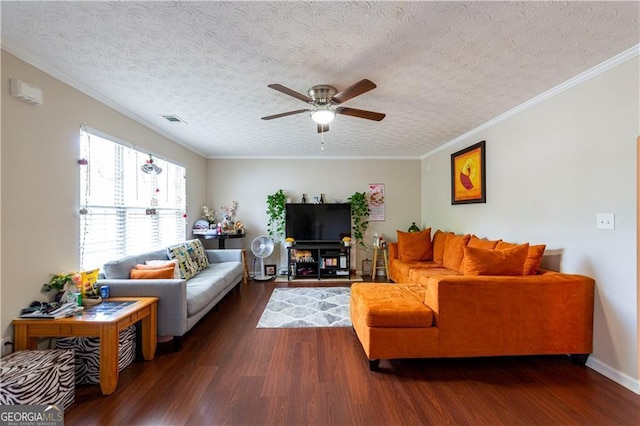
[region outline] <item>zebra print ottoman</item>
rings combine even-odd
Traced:
[[[99,350],[100,342],[99,337],[66,337],[57,339],[56,349],[69,349],[75,351],[75,382],[77,385],[84,384],[100,384],[99,363]],[[121,371],[133,362],[136,356],[136,327],[133,325],[119,332],[119,341],[118,371]]]
[[[66,409],[73,404],[75,396],[74,371],[74,352],[67,350],[26,350],[16,352],[0,359],[0,405],[57,405],[62,406]]]

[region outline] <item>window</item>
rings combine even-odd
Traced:
[[[80,264],[83,269],[101,267],[105,262],[124,256],[161,248],[185,240],[186,184],[185,168],[157,157],[151,160],[163,170],[158,175],[144,173],[141,168],[150,158],[149,154],[137,150],[132,147],[92,130],[82,129],[80,141],[81,156],[88,164],[81,166],[80,193],[81,212],[80,229]]]

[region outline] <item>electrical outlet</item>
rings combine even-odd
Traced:
[[[0,340],[1,357],[9,354],[13,352],[13,343],[10,338],[4,338]]]
[[[613,230],[615,227],[615,219],[613,213],[597,213],[597,221],[596,228],[606,230]]]

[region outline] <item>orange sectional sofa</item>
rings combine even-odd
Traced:
[[[437,231],[432,240],[428,229],[414,235],[398,232],[398,243],[389,244],[389,276],[396,284],[376,283],[352,284],[350,313],[353,326],[373,370],[378,367],[380,359],[569,354],[574,362],[584,364],[592,349],[594,280],[588,277],[548,271],[539,269],[545,247],[485,240],[469,235],[459,235]]]

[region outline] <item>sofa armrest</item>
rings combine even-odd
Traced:
[[[388,243],[388,257],[389,261],[394,260],[399,258],[398,249],[398,243]]]
[[[242,262],[242,249],[207,249],[206,251],[208,259],[210,263],[235,262]]]
[[[110,289],[110,297],[134,297],[139,296],[143,297],[154,296],[159,298],[158,305],[158,335],[163,336],[181,336],[187,332],[187,310],[186,287],[186,280],[182,279],[103,279],[97,281],[98,286],[108,285]]]
[[[594,280],[589,277],[544,271],[540,275],[518,276],[435,276],[430,278],[427,284],[425,302],[434,312],[435,322],[440,331],[441,345],[440,349],[456,355],[482,354],[485,350],[500,353],[566,353],[587,354],[592,352],[594,291]]]

